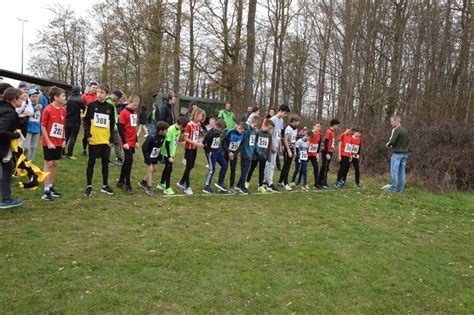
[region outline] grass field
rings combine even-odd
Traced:
[[[80,156],[77,161],[61,160],[56,186],[65,196],[51,203],[40,200],[41,191],[14,191],[14,196],[26,200],[23,207],[0,212],[0,313],[36,314],[41,313],[264,313],[437,313],[474,314],[474,244],[473,240],[474,198],[473,193],[434,194],[411,186],[402,194],[386,194],[378,188],[386,183],[378,179],[363,178],[364,189],[349,189],[342,191],[302,192],[241,196],[199,194],[183,197],[148,196],[135,185],[133,197],[116,190],[115,197],[100,194],[100,163],[96,164],[93,198],[84,198],[86,158]],[[203,154],[199,152],[197,166],[191,175],[194,192],[201,192],[205,172]],[[140,153],[135,156],[133,183],[144,175],[145,168]],[[179,162],[172,176],[173,186],[183,173]],[[113,189],[120,169],[112,168],[110,180]],[[38,150],[37,164],[41,164],[42,150]],[[255,173],[251,190],[255,190]],[[160,178],[162,166],[154,181]],[[178,160],[183,156],[180,146]]]

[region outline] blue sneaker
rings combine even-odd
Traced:
[[[17,207],[22,205],[24,203],[20,200],[15,199],[11,198],[8,198],[10,199],[4,199],[0,204],[0,209],[5,209]]]
[[[335,187],[339,189],[345,188],[344,187],[343,182],[341,181],[339,181],[335,183]]]
[[[204,193],[209,194],[213,194],[214,192],[211,187],[207,186],[205,186],[203,190]]]

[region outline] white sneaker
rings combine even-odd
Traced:
[[[186,159],[182,159],[181,164],[182,162],[182,165],[186,166]]]
[[[184,192],[186,195],[193,195],[193,191],[192,191],[191,187],[189,187],[185,189]]]
[[[179,182],[178,181],[176,185],[180,188],[184,190],[186,190],[186,187],[182,184]]]
[[[284,186],[284,189],[287,191],[293,191],[293,187],[292,189],[288,184]]]

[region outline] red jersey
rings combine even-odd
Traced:
[[[49,138],[51,143],[57,147],[62,147],[64,142],[66,110],[63,106],[56,108],[53,104],[49,104],[44,110],[42,114],[41,121],[41,126],[46,128]],[[42,137],[42,145],[47,147],[47,143],[43,134]]]
[[[341,148],[340,155],[343,156],[350,157],[352,154],[352,136],[348,134],[344,133],[342,133],[339,138],[339,140],[341,143]]]
[[[196,142],[199,140],[200,122],[196,123],[192,121],[190,121],[186,126],[184,132],[185,135],[192,141]],[[185,147],[185,149],[196,149],[196,145],[189,143],[186,142]]]
[[[335,142],[335,138],[334,131],[330,128],[326,131],[325,136],[325,137],[323,149],[325,152],[330,153],[334,152],[335,147],[336,143]]]
[[[362,138],[360,137],[355,137],[353,136],[351,140],[352,146],[352,156],[355,157],[360,154],[360,151],[362,142]]]
[[[82,95],[82,98],[86,106],[88,106],[88,104],[97,100],[97,96],[96,94],[88,93],[87,93]]]
[[[309,146],[308,149],[308,156],[317,156],[318,152],[320,152],[321,140],[321,134],[318,132],[314,134],[310,140]]]
[[[119,129],[120,137],[121,135],[122,144],[125,144],[124,141],[132,148],[136,147],[137,139],[137,124],[138,118],[136,112],[128,108],[124,108],[126,109],[122,110],[119,116],[118,123],[120,124]]]

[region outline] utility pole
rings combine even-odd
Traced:
[[[24,23],[27,22],[28,22],[28,20],[19,18],[17,18],[22,24],[22,43],[21,60],[21,71],[22,75],[24,71]]]

